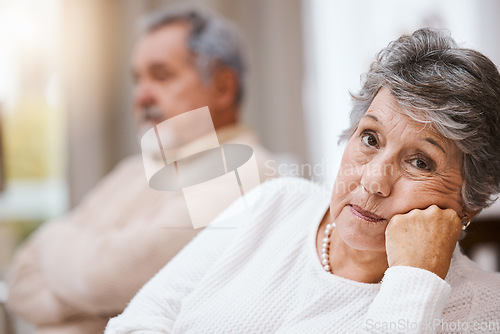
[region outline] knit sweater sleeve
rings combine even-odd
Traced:
[[[236,243],[247,238],[248,229],[254,225],[254,218],[278,201],[279,202],[280,187],[287,182],[277,178],[264,183],[233,203],[216,218],[205,230],[200,233],[186,246],[136,294],[122,314],[111,319],[106,327],[105,334],[115,334],[138,333],[144,334],[155,333],[171,333],[184,300],[198,287],[205,276],[213,270],[217,270],[218,260],[224,260],[226,251],[233,249]],[[251,206],[247,209],[242,209],[248,205]]]
[[[451,288],[449,284],[430,271],[418,268],[403,266],[395,266],[386,270],[379,292],[371,304],[358,332],[363,333],[394,333],[398,332],[411,333],[437,333],[438,328],[444,307],[451,293]]]
[[[196,237],[144,286],[131,301],[122,314],[109,320],[105,333],[170,333],[180,309],[184,298],[188,296],[228,246],[238,232],[239,228],[216,228],[212,229],[207,228]]]

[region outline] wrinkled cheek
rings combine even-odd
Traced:
[[[426,208],[431,205],[434,204],[444,209],[451,208],[459,213],[463,210],[463,206],[460,194],[460,190],[458,187],[455,192],[450,192],[449,189],[442,187],[434,187],[429,186],[425,187],[419,187],[414,189],[411,203],[415,203],[415,206],[422,208]],[[406,199],[410,200],[409,198]]]
[[[344,168],[347,166],[343,165],[339,171],[332,190],[331,207],[331,213],[334,218],[339,214],[344,206],[350,202],[350,194],[359,186],[360,182],[360,176],[354,171],[350,168]]]
[[[335,180],[333,189],[332,190],[331,208],[332,214],[339,214],[344,205],[349,202],[349,194],[355,190],[359,186],[362,172],[362,166],[356,158],[356,151],[353,147],[353,143],[349,142],[343,154],[339,171]]]
[[[347,175],[343,174],[345,175],[339,175],[336,180],[335,182],[333,192],[339,196],[346,195],[350,193],[356,189],[359,186],[360,182],[359,183],[360,178],[356,175]]]
[[[342,164],[341,165],[335,182],[335,186],[338,187],[340,193],[348,193],[353,191],[360,183],[363,172],[363,165],[354,160],[351,155],[345,155],[342,160]]]

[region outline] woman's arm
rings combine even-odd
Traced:
[[[448,300],[451,293],[451,288],[449,284],[432,272],[419,268],[404,266],[395,266],[388,269],[383,278],[380,291],[370,306],[361,326],[359,333],[434,333],[438,332],[440,321],[444,307]]]
[[[170,333],[184,298],[195,288],[197,284],[209,270],[219,257],[229,245],[234,236],[238,232],[238,228],[230,229],[213,229],[207,228],[180,252],[139,291],[122,314],[110,320],[106,329],[105,333],[134,333],[139,330],[143,333]]]
[[[435,333],[438,329],[443,310],[451,292],[451,287],[444,280],[448,272],[453,252],[456,246],[461,230],[460,219],[455,211],[451,209],[441,209],[434,204],[424,210],[415,209],[406,214],[395,215],[388,224],[385,235],[387,257],[390,268],[386,270],[379,293],[370,306],[360,333],[392,333],[396,332],[413,333]]]

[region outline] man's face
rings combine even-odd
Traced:
[[[187,39],[189,30],[187,25],[182,23],[172,23],[146,34],[138,43],[134,51],[132,59],[132,69],[134,80],[134,101],[133,105],[134,117],[137,123],[140,136],[153,126],[167,119],[188,111],[202,107],[211,105],[212,93],[211,86],[203,83],[194,62],[194,57],[187,49]]]

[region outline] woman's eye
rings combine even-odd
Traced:
[[[365,132],[365,133],[362,134],[362,140],[365,145],[373,147],[378,147],[378,143],[377,139],[373,134]]]
[[[429,171],[432,169],[429,163],[428,164],[425,160],[418,158],[413,160],[412,160],[411,164],[415,167],[419,169],[420,169],[424,170]]]

